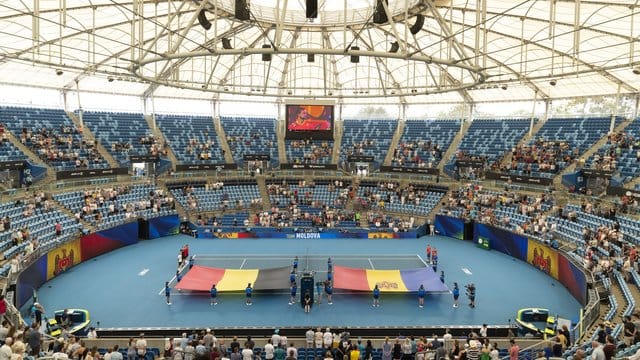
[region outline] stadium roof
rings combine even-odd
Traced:
[[[342,98],[345,102],[410,103],[482,102],[512,100],[524,100],[639,93],[640,83],[640,1],[490,0],[389,0],[383,14],[375,9],[377,0],[318,0],[318,18],[306,19],[304,0],[248,0],[250,9],[249,20],[239,21],[235,15],[235,0],[30,0],[3,0],[0,4],[0,83],[145,96],[203,99],[236,99],[240,96],[259,96],[274,100],[286,98]],[[351,62],[351,55],[359,55],[359,63]],[[385,24],[378,20],[382,14],[389,18]],[[208,22],[213,26],[207,31],[202,25]],[[197,19],[201,9],[206,19]],[[269,62],[263,56],[272,55]]]

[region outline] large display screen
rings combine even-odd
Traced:
[[[316,139],[333,140],[334,110],[334,106],[323,104],[286,104],[286,118],[287,126],[286,139]]]

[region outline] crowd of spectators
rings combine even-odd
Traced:
[[[197,159],[202,160],[210,160],[212,157],[212,153],[211,151],[216,145],[212,139],[208,137],[208,132],[204,131],[204,137],[208,140],[202,142],[195,138],[189,139],[187,145],[185,149],[186,154],[190,155]],[[221,149],[223,158],[225,154],[225,149]]]
[[[95,146],[95,142],[86,140],[82,138],[82,128],[77,128],[70,126],[60,125],[59,129],[46,127],[34,129],[23,128],[18,138],[22,144],[30,148],[46,163],[51,163],[61,161],[74,163],[76,168],[86,168],[93,164],[104,161]]]
[[[557,164],[560,162],[570,163],[580,155],[580,150],[577,146],[572,148],[568,142],[562,141],[547,141],[543,139],[537,139],[534,143],[526,145],[518,145],[512,149],[512,159],[510,164],[507,164],[503,171],[521,170],[526,174],[531,175],[532,171],[551,173],[556,173],[559,169]],[[523,164],[521,169],[517,168],[519,164]],[[537,164],[537,170],[532,166]]]
[[[291,147],[293,149],[292,153],[297,153],[302,150],[302,158],[294,156],[295,157],[289,160],[297,164],[302,164],[300,163],[309,164],[324,163],[326,160],[331,158],[334,146],[327,141],[320,142],[319,144],[311,139],[307,139],[305,140],[296,140],[289,142],[287,146]]]
[[[248,205],[252,207],[262,207],[262,199],[259,197],[250,199],[248,204],[245,203],[245,199],[240,198],[236,199],[231,199],[229,193],[225,192],[225,184],[221,181],[211,183],[207,182],[204,186],[205,192],[209,192],[222,191],[220,202],[220,210],[224,212],[230,209],[238,209],[246,207]],[[186,210],[193,211],[198,211],[201,207],[200,201],[195,192],[196,188],[192,185],[187,185],[182,188],[182,195],[186,197]]]
[[[168,156],[168,146],[169,144],[154,136],[148,133],[147,135],[139,137],[137,145],[142,145],[146,150],[146,154],[153,156]],[[128,153],[138,148],[138,146],[134,146],[129,142],[112,142],[111,147],[112,152]]]
[[[232,152],[237,148],[239,144],[249,148],[255,145],[262,146],[262,140],[261,136],[259,132],[254,133],[247,137],[240,135],[232,135],[229,131],[226,138],[226,139],[229,146]],[[278,145],[273,142],[274,141],[268,140],[266,142],[265,152],[269,152],[268,149]]]
[[[480,222],[509,229],[517,233],[533,235],[548,238],[552,235],[557,225],[555,221],[550,221],[545,212],[555,204],[553,195],[544,192],[533,195],[529,195],[512,190],[494,191],[485,190],[482,184],[474,183],[469,183],[456,190],[450,191],[440,212],[445,215],[471,219]],[[515,216],[522,216],[521,220],[516,221]]]
[[[617,166],[617,162],[625,151],[631,151],[636,150],[636,161],[640,163],[640,139],[635,139],[632,135],[625,132],[618,133],[612,133],[608,134],[607,145],[602,153],[594,153],[590,167],[599,170],[603,170],[607,171],[612,170],[616,170]]]
[[[393,166],[409,166],[421,168],[433,168],[438,164],[442,157],[442,151],[437,143],[432,143],[431,140],[423,141],[408,141],[399,143],[397,147],[394,150],[392,161]]]
[[[158,213],[161,209],[175,209],[174,198],[161,189],[154,190],[145,196],[134,200],[123,200],[123,197],[132,192],[132,187],[125,185],[101,188],[83,191],[83,203],[79,211],[75,213],[76,220],[85,219],[91,219],[98,224],[102,222],[104,216],[109,216],[124,213],[127,220],[136,218],[136,211],[151,210]]]
[[[371,186],[365,186],[361,185],[362,190],[357,200],[357,206],[364,209],[375,209],[384,210],[386,204],[392,203],[396,201],[402,204],[412,203],[416,205],[420,204],[428,196],[428,191],[411,184],[402,188],[398,182],[390,181],[380,181],[375,187]]]
[[[302,205],[309,206],[313,208],[321,208],[327,206],[334,208],[340,208],[344,207],[348,200],[353,198],[355,194],[353,187],[349,186],[340,180],[335,180],[321,186],[326,186],[326,190],[331,196],[332,200],[331,204],[326,202],[318,196],[323,194],[314,194],[317,191],[315,182],[308,182],[305,180],[300,180],[293,186],[285,181],[278,184],[271,184],[267,185],[267,191],[276,207],[282,207],[294,205]],[[286,199],[286,203],[281,202],[282,199]]]

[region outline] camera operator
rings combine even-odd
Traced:
[[[469,299],[470,302],[469,305],[471,308],[475,308],[476,286],[472,283],[471,283],[465,286],[466,290],[466,294]]]

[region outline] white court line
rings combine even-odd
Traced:
[[[416,254],[416,255],[421,263],[424,264],[425,267],[428,267],[429,266],[427,262],[418,254]]]
[[[171,284],[176,278],[175,274],[169,281],[169,284]],[[163,295],[164,293],[164,289],[165,291],[164,287],[159,291],[158,295]]]
[[[242,269],[244,266],[247,260],[247,258],[244,258],[242,263],[239,268],[240,269]]]
[[[467,268],[461,268],[462,271],[467,275],[472,275],[472,272]]]
[[[375,268],[370,258],[367,259],[370,265],[372,270],[375,270]]]

